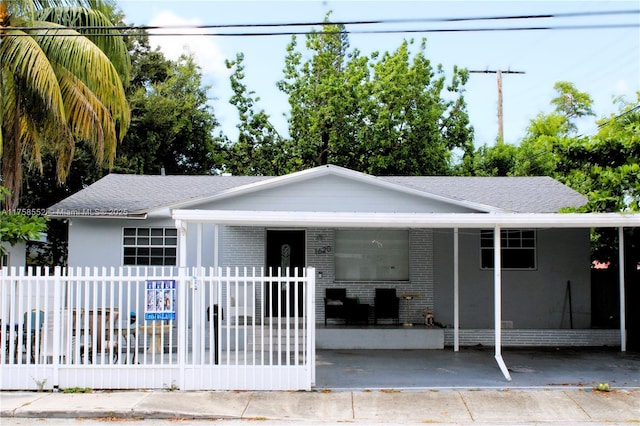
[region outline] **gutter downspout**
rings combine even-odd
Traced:
[[[507,380],[511,382],[511,377],[502,357],[501,350],[501,229],[499,225],[494,228],[494,324],[495,346],[495,358],[501,371]]]
[[[624,238],[623,227],[618,227],[619,245],[619,285],[620,307],[620,334],[621,352],[626,352],[626,318],[625,295],[625,261]]]

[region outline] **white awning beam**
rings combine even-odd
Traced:
[[[493,228],[497,226],[504,228],[580,228],[603,227],[640,227],[640,214],[610,213],[438,213],[399,213],[329,212],[267,211],[218,210],[189,210],[177,209],[172,212],[172,219],[195,223],[214,223],[220,225],[253,226],[277,226],[321,227],[391,228],[479,228],[484,227]]]

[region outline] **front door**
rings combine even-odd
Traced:
[[[305,230],[267,230],[266,239],[266,258],[267,276],[277,276],[286,274],[286,268],[290,269],[290,274],[294,274],[294,268],[298,268],[298,276],[302,276],[305,265],[306,235]],[[272,282],[266,284],[266,316],[277,316],[279,302],[282,316],[295,316],[296,292],[291,283],[284,283]],[[303,315],[304,300],[302,283],[297,283],[298,289],[298,296],[297,303],[299,316]],[[287,287],[289,295],[287,303]]]

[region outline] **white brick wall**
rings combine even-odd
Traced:
[[[324,303],[325,291],[326,287],[346,288],[348,297],[359,297],[360,302],[374,306],[375,288],[396,288],[398,296],[404,293],[420,294],[422,296],[412,300],[410,318],[412,322],[424,322],[420,312],[426,308],[433,308],[434,293],[433,262],[433,235],[431,230],[425,229],[409,230],[410,245],[409,262],[410,280],[401,282],[393,281],[388,282],[378,281],[373,282],[355,281],[335,281],[333,253],[335,238],[334,229],[309,229],[308,232],[307,265],[315,266],[318,274],[316,284],[316,310],[319,321],[324,321]],[[400,300],[400,321],[404,322],[407,318],[407,304],[406,300]],[[318,277],[322,271],[322,278]]]
[[[265,229],[257,227],[223,227],[221,232],[222,234],[222,244],[221,242],[222,253],[221,266],[241,266],[261,268],[265,266]]]
[[[502,346],[556,346],[560,347],[573,346],[620,346],[620,330],[600,329],[564,329],[560,330],[510,329],[502,329]],[[461,329],[459,341],[461,346],[473,346],[477,345],[494,346],[494,329]],[[453,346],[454,329],[446,328],[444,338],[446,346]]]

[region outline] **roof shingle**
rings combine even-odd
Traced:
[[[96,215],[96,211],[107,215],[114,211],[119,212],[126,211],[128,215],[144,214],[154,210],[173,206],[213,196],[227,190],[269,180],[276,177],[256,176],[174,176],[109,174],[97,182],[49,208],[49,213],[54,216],[82,216],[84,212],[94,212],[85,215]],[[562,207],[577,207],[586,203],[586,197],[549,177],[398,177],[378,177],[383,181],[429,194],[445,197],[457,201],[466,201],[495,207],[502,210],[521,213],[550,213],[559,211]]]

